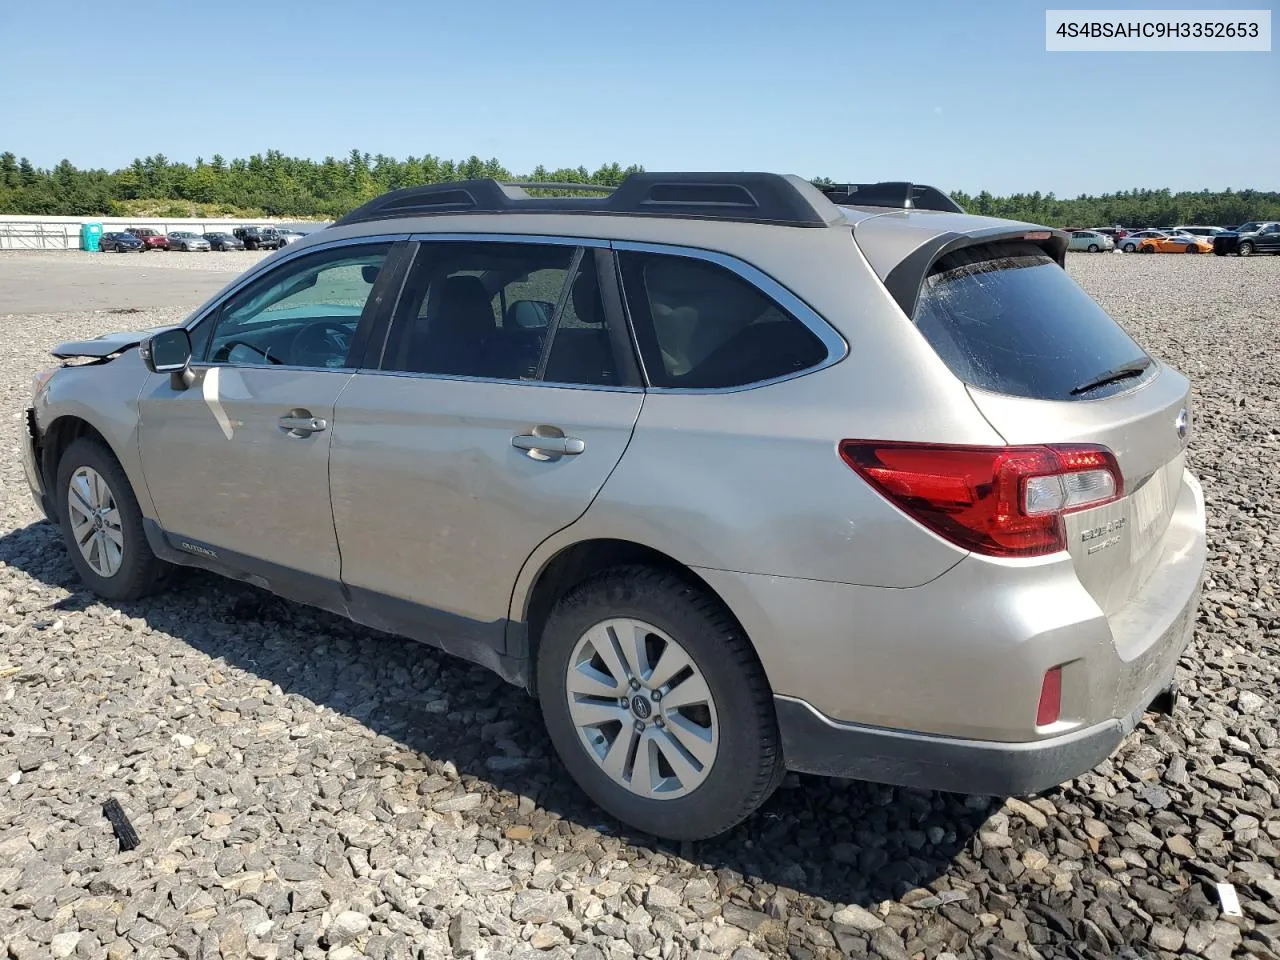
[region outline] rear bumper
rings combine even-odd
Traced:
[[[1018,563],[967,558],[929,584],[907,589],[889,589],[699,570],[742,622],[754,642],[774,692],[787,766],[793,770],[928,788],[992,794],[1034,792],[1084,773],[1105,758],[1173,681],[1176,665],[1191,638],[1206,553],[1203,498],[1197,481],[1186,472],[1157,565],[1123,608],[1106,617],[1078,580],[1070,560]],[[1036,726],[1036,711],[1045,670],[1062,669],[1062,715],[1054,725]]]
[[[1134,709],[1129,715],[1043,741],[1016,743],[956,739],[835,722],[803,702],[782,696],[774,699],[787,768],[796,772],[850,778],[927,790],[1002,797],[1033,794],[1052,788],[1094,768],[1111,755],[1161,693],[1174,693],[1171,676],[1164,690],[1156,691],[1151,701]]]

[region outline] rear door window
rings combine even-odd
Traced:
[[[565,244],[452,242],[422,244],[416,266],[400,303],[383,370],[485,379],[531,381],[609,387],[623,384],[602,299],[594,252]]]
[[[1070,278],[1066,272],[1038,246],[1027,243],[1005,243],[964,248],[939,260],[926,281],[915,312],[915,324],[950,370],[968,385],[1006,395],[1045,400],[1093,400],[1127,390],[1154,373],[1154,364],[1140,374],[1081,391],[1080,387],[1130,365],[1141,366],[1150,359],[1122,328]]]

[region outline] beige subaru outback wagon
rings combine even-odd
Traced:
[[[1174,668],[1190,636],[1206,551],[1202,490],[1186,466],[1190,403],[1188,380],[1145,352],[1065,273],[1066,234],[1034,225],[967,215],[938,190],[902,183],[829,186],[772,174],[641,173],[610,190],[476,180],[393,191],[263,260],[174,328],[64,344],[54,354],[71,363],[37,377],[25,451],[30,485],[88,587],[108,599],[132,599],[163,586],[176,565],[203,567],[477,661],[536,695],[563,765],[599,805],[631,826],[673,839],[725,832],[766,800],[786,769],[987,795],[1037,792],[1099,764],[1148,709],[1172,709]]]

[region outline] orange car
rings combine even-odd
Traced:
[[[1209,253],[1213,251],[1213,243],[1205,239],[1187,234],[1143,239],[1138,247],[1138,253]]]

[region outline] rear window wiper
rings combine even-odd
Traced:
[[[1071,389],[1070,395],[1078,395],[1109,384],[1141,375],[1151,366],[1152,360],[1148,357],[1142,357],[1115,367]]]

